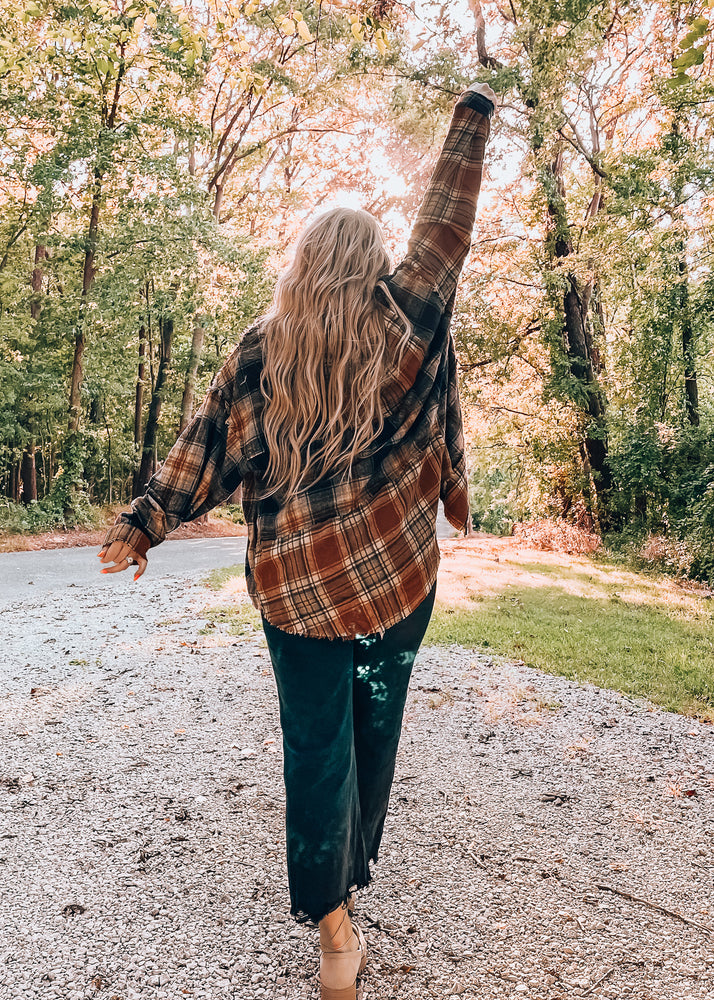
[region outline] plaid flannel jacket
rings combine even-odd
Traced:
[[[293,634],[335,639],[380,633],[412,612],[435,585],[439,559],[435,525],[439,497],[453,527],[464,530],[469,513],[463,434],[454,349],[449,327],[458,279],[470,245],[492,104],[480,94],[466,91],[456,104],[449,131],[410,238],[406,258],[376,289],[385,309],[387,338],[396,344],[403,327],[402,311],[414,330],[398,368],[392,370],[382,394],[386,420],[381,435],[358,460],[349,479],[325,478],[289,500],[262,496],[261,487],[268,460],[261,428],[262,395],[260,389],[262,349],[259,323],[249,330],[215,378],[201,407],[129,513],[120,514],[103,544],[120,539],[143,555],[183,521],[193,520],[228,498],[241,483],[248,536],[245,578],[253,602],[271,624]]]

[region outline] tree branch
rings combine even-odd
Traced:
[[[609,181],[609,174],[601,167],[593,156],[586,150],[575,127],[570,120],[566,118],[568,124],[573,130],[574,136],[568,135],[562,127],[558,129],[558,133],[561,137],[564,140],[583,156],[590,166],[594,173],[602,179]]]
[[[479,63],[487,69],[499,69],[503,68],[503,64],[495,58],[489,55],[486,48],[485,31],[485,21],[482,10],[480,0],[469,0],[469,6],[474,16],[476,27],[476,34],[477,52]]]

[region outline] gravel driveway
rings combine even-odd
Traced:
[[[0,999],[239,1000],[316,997],[317,933],[287,919],[280,734],[273,680],[262,635],[231,636],[214,629],[200,635],[203,608],[215,595],[180,576],[153,574],[135,586],[123,577],[10,598],[3,607],[0,658]],[[382,854],[373,885],[358,899],[357,916],[368,936],[371,957],[360,989],[363,1000],[461,997],[465,1000],[607,998],[703,1000],[714,994],[714,734],[711,728],[621,697],[453,647],[423,650],[416,663]]]

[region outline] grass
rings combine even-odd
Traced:
[[[244,564],[237,564],[213,570],[204,578],[203,582],[205,586],[212,590],[221,590],[231,579],[244,576]]]
[[[452,644],[485,650],[506,658],[518,660],[540,670],[646,699],[668,710],[714,721],[714,602],[704,593],[683,588],[670,578],[660,574],[637,572],[598,558],[509,549],[501,550],[499,560],[479,550],[442,560],[439,599],[424,641],[427,645]],[[236,636],[261,627],[259,615],[250,605],[242,603],[210,609],[211,621],[227,625]],[[218,591],[243,572],[242,565],[214,571],[206,583]]]
[[[666,709],[714,721],[714,607],[706,592],[683,588],[664,574],[634,572],[597,557],[573,557],[513,549],[505,551],[496,565],[476,555],[468,588],[457,584],[468,569],[468,559],[457,565],[460,575],[453,578],[449,603],[438,602],[424,643],[459,645],[491,651],[503,657],[520,660],[537,669],[644,698]]]
[[[673,618],[665,608],[631,605],[619,599],[587,599],[566,595],[557,587],[510,591],[507,596],[491,597],[474,602],[473,610],[455,609],[438,604],[425,639],[425,644],[458,644],[465,647],[485,649],[548,672],[647,698],[666,709],[714,719],[714,633],[711,622]]]
[[[257,631],[262,632],[262,622],[260,613],[250,603],[243,602],[233,605],[208,607],[202,615],[207,619],[207,624],[201,629],[200,634],[204,635],[209,634],[220,624],[229,635],[240,636]]]

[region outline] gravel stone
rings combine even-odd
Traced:
[[[0,1000],[98,999],[309,1000],[317,997],[318,933],[288,921],[281,741],[274,683],[262,635],[233,636],[219,627],[200,635],[203,607],[216,596],[185,578],[148,576],[137,586],[119,579],[111,591],[77,587],[6,605],[0,660],[0,899]],[[374,883],[357,899],[357,919],[369,939],[369,961],[360,985],[360,1000],[421,1000],[425,998],[566,1000],[631,997],[635,1000],[711,1000],[714,951],[714,728],[632,699],[454,646],[421,650],[415,666],[386,830]]]

